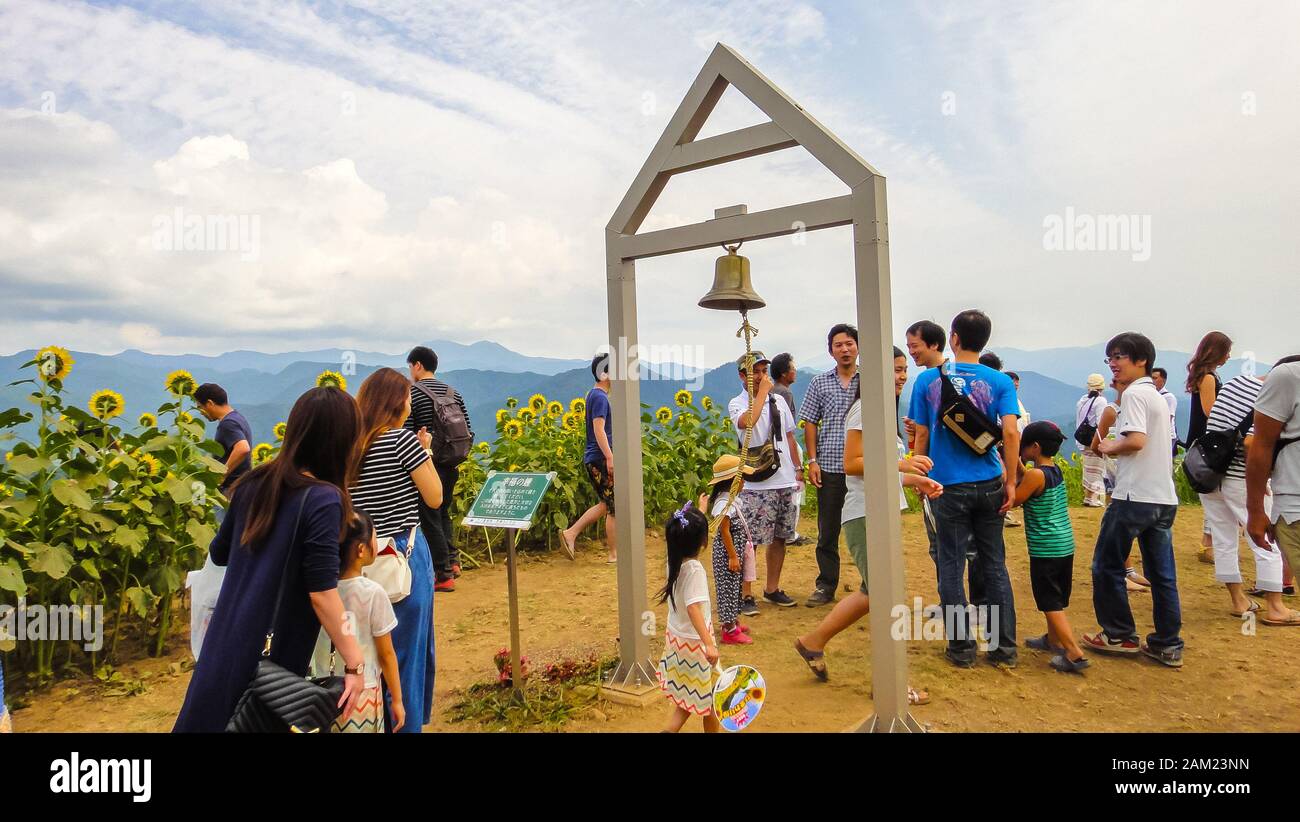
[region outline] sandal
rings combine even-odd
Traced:
[[[1243,591],[1246,595],[1254,597],[1265,597],[1268,592],[1262,590],[1257,585]],[[1295,592],[1295,585],[1288,585],[1283,588],[1281,593],[1285,596],[1294,596]]]
[[[1260,603],[1252,601],[1247,609],[1241,612],[1231,611],[1229,612],[1231,616],[1238,618],[1244,618],[1249,613],[1255,613],[1261,610]]]
[[[568,557],[571,561],[576,559],[575,544],[569,542],[565,536],[564,530],[562,528],[559,532],[559,536],[563,549]]]
[[[810,651],[803,646],[800,640],[796,639],[794,644],[797,652],[805,662],[809,668],[819,680],[824,682],[828,680],[828,670],[824,658],[824,652],[818,652]]]
[[[1276,620],[1266,616],[1259,617],[1259,621],[1265,625],[1283,627],[1291,627],[1300,626],[1300,612],[1290,610],[1286,618],[1281,620]]]
[[[909,705],[916,706],[929,704],[931,700],[928,691],[922,690],[919,691],[914,688],[909,686],[908,691],[908,699]]]

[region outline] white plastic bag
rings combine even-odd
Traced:
[[[194,659],[198,660],[201,647],[219,596],[226,569],[222,566],[216,566],[209,555],[202,569],[189,572],[186,579],[186,586],[191,590],[191,646]]]

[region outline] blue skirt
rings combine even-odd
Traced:
[[[434,602],[434,575],[430,551],[423,532],[417,528],[414,548],[409,559],[412,581],[411,594],[393,606],[398,624],[391,634],[398,665],[406,721],[400,733],[420,733],[423,726],[431,721],[435,671]],[[405,552],[410,531],[406,531],[394,537],[396,550]],[[385,691],[385,698],[391,727],[391,696]]]

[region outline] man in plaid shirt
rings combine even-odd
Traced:
[[[818,533],[816,556],[819,571],[815,590],[805,603],[809,608],[833,603],[839,579],[840,562],[838,545],[841,526],[841,515],[846,492],[843,458],[845,443],[844,419],[858,389],[858,331],[853,325],[837,324],[828,333],[828,351],[837,363],[835,368],[816,377],[809,384],[800,411],[800,418],[804,425],[805,451],[809,466],[808,479],[817,490],[818,512]]]

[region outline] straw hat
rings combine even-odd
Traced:
[[[1087,388],[1090,390],[1104,390],[1106,383],[1104,378],[1101,374],[1093,373],[1088,377],[1087,384]]]
[[[739,471],[747,476],[752,474],[754,469],[750,466],[746,465],[742,467],[739,456],[731,454],[723,454],[715,463],[713,467],[713,475],[708,485],[715,485],[721,482],[733,479]]]

